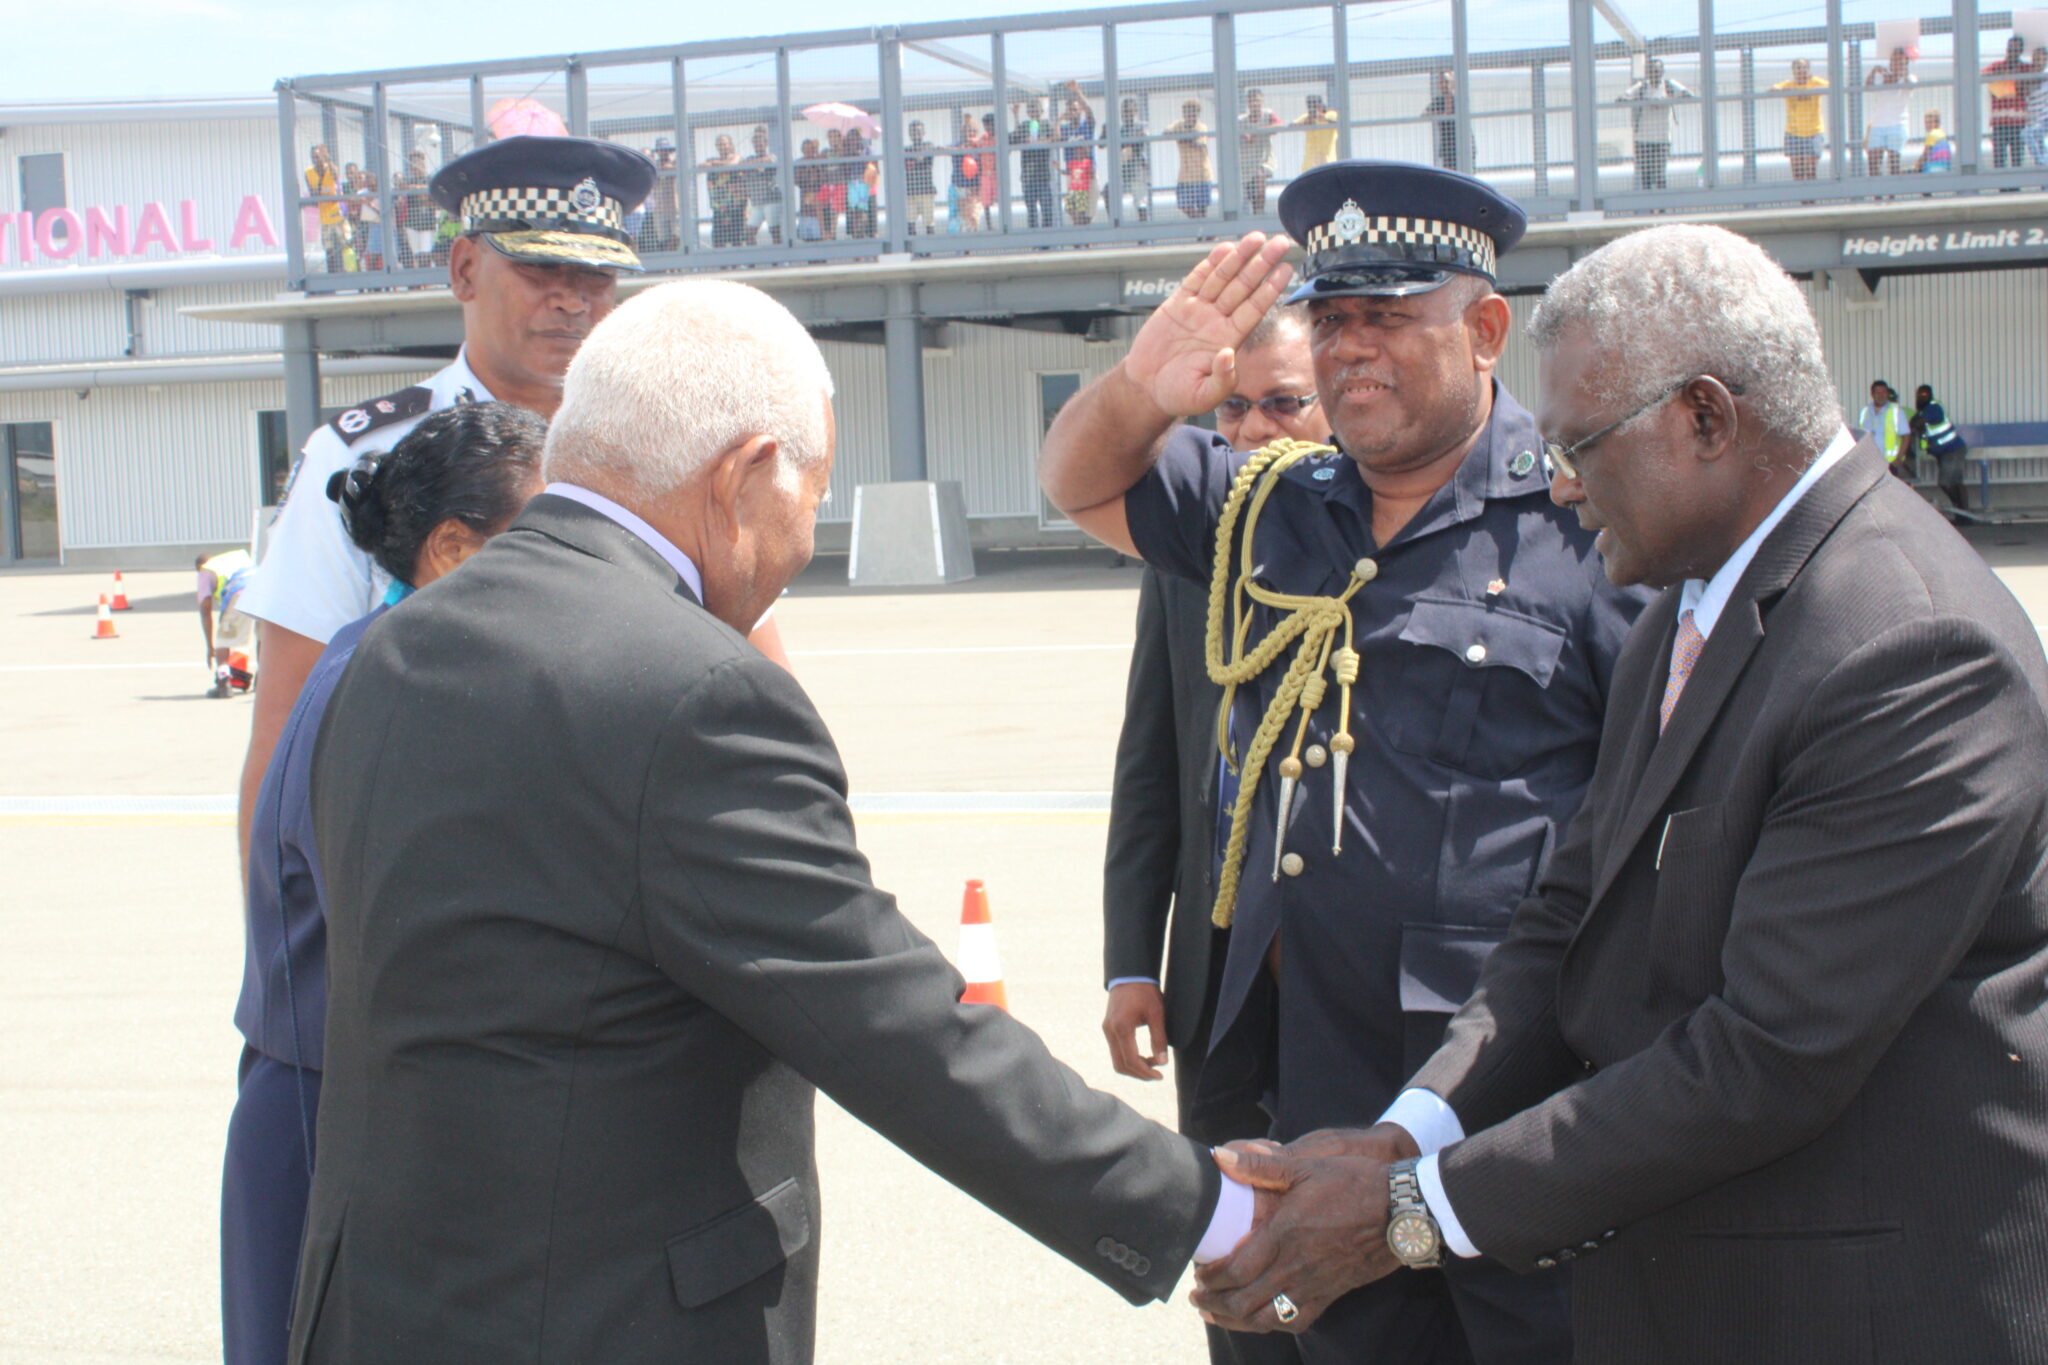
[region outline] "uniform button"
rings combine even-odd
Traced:
[[[1280,865],[1283,872],[1290,877],[1299,875],[1303,870],[1305,865],[1302,857],[1298,853],[1290,852],[1283,855]]]
[[[1537,1268],[1545,1270],[1555,1268],[1558,1263],[1554,1258],[1546,1256],[1544,1257],[1539,1257],[1534,1263]]]
[[[1474,643],[1465,651],[1465,657],[1468,662],[1475,665],[1483,662],[1487,657],[1487,649],[1482,643]]]
[[[1318,768],[1324,766],[1327,761],[1328,755],[1327,751],[1322,745],[1310,745],[1304,755],[1306,763],[1311,767]]]
[[[1098,1240],[1095,1248],[1098,1253],[1106,1258],[1114,1258],[1117,1251],[1117,1244],[1107,1235]]]
[[[1353,574],[1363,582],[1371,582],[1378,575],[1378,567],[1375,561],[1370,558],[1361,558],[1354,566]]]

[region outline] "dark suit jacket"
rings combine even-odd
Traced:
[[[916,1157],[1136,1303],[1168,1294],[1208,1222],[1218,1178],[1204,1151],[1088,1088],[1002,1010],[958,1004],[962,980],[871,882],[854,835],[834,743],[796,682],[705,611],[644,542],[582,505],[544,495],[470,563],[396,608],[368,632],[332,703],[316,754],[315,816],[329,895],[330,1003],[326,1089],[294,1327],[294,1360],[373,1362],[799,1362],[811,1359],[818,1216],[812,1121],[814,1084]]]
[[[1217,770],[1216,719],[1222,689],[1208,680],[1203,660],[1207,592],[1198,585],[1148,567],[1143,571],[1123,726],[1116,754],[1104,881],[1104,978],[1160,977],[1163,962],[1168,1042],[1189,1056],[1176,1064],[1199,1066],[1213,997],[1212,962],[1219,968],[1224,932],[1212,927]]]
[[[1824,475],[1762,544],[1715,628],[1661,739],[1656,722],[1675,630],[1675,589],[1641,618],[1621,655],[1597,770],[1582,812],[1440,1050],[1415,1080],[1450,1101],[1471,1137],[1445,1150],[1440,1174],[1454,1211],[1479,1248],[1518,1268],[1576,1257],[1575,1320],[1581,1362],[1974,1362],[2048,1359],[2048,817],[2048,669],[2033,625],[1975,553],[1864,444]]]

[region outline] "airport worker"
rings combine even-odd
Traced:
[[[286,1357],[292,1292],[314,1161],[313,1137],[322,1087],[326,1002],[323,880],[312,828],[311,772],[325,707],[364,632],[385,605],[337,631],[302,688],[258,795],[246,879],[245,970],[234,1019],[245,1040],[224,1157],[221,1230],[223,1327],[226,1365],[280,1365]],[[372,452],[332,478],[322,500],[359,547],[407,594],[445,576],[505,527],[539,488],[539,463],[546,426],[536,415],[510,404],[488,401],[428,413],[391,452]]]
[[[962,978],[868,878],[832,737],[796,680],[743,637],[806,559],[832,464],[831,378],[817,346],[788,311],[760,291],[730,281],[685,280],[642,292],[597,326],[572,365],[545,450],[546,491],[462,568],[372,624],[334,695],[314,760],[314,824],[327,892],[329,1003],[319,1145],[294,1317],[294,1362],[684,1362],[801,1365],[813,1356],[820,1206],[813,1138],[814,1087],[1121,1296],[1140,1303],[1170,1294],[1212,1225],[1249,1228],[1256,1202],[1245,1186],[1222,1181],[1209,1152],[1087,1087],[1006,1011],[961,1000]],[[904,1247],[966,1267],[972,1249]]]
[[[321,492],[329,478],[367,454],[391,449],[426,413],[465,402],[508,401],[548,418],[559,402],[563,374],[582,339],[615,305],[617,276],[643,270],[624,223],[653,187],[656,169],[641,152],[602,140],[517,135],[486,144],[449,162],[432,177],[428,192],[462,230],[449,249],[449,289],[463,309],[464,344],[454,360],[423,383],[344,410],[309,438],[287,489],[243,610],[261,622],[259,657],[266,685],[258,690],[241,783],[241,833],[246,857],[248,819],[268,760],[305,677],[333,633],[381,603],[391,581],[371,558],[350,543]]]
[[[1264,1101],[1278,1138],[1378,1119],[1436,1044],[1577,806],[1591,776],[1615,656],[1645,594],[1607,583],[1589,531],[1549,500],[1535,423],[1492,374],[1510,335],[1509,307],[1493,290],[1497,256],[1517,242],[1526,222],[1519,207],[1470,176],[1402,163],[1352,160],[1320,167],[1294,180],[1279,200],[1281,221],[1303,245],[1316,386],[1338,448],[1277,444],[1248,459],[1211,434],[1178,423],[1232,391],[1233,350],[1283,289],[1288,241],[1255,234],[1213,250],[1141,329],[1124,361],[1065,406],[1048,435],[1040,469],[1048,497],[1100,540],[1213,589],[1207,647],[1211,674],[1234,692],[1227,747],[1240,772],[1213,918],[1233,927],[1196,1112],[1236,1090]],[[1555,1272],[1520,1278],[1484,1260],[1390,1278],[1343,1298],[1300,1341],[1308,1362],[1566,1362],[1571,1355],[1565,1278]]]
[[[2048,664],[2034,623],[1976,550],[1848,430],[1805,290],[1756,244],[1718,226],[1672,223],[1611,241],[1557,279],[1531,318],[1557,500],[1598,532],[1610,576],[1660,588],[1617,659],[1598,771],[1564,842],[1436,1054],[1411,1082],[1443,1106],[1433,1127],[1320,1133],[1291,1151],[1244,1151],[1241,1168],[1290,1192],[1242,1252],[1202,1273],[1205,1312],[1277,1327],[1274,1298],[1289,1296],[1299,1326],[1346,1286],[1424,1259],[1489,1255],[1516,1269],[1571,1263],[1579,1365],[1917,1365],[2048,1361],[2048,818]]]
[[[1103,1026],[1115,1070],[1141,1080],[1159,1080],[1169,1043],[1182,1133],[1209,1143],[1264,1135],[1270,1124],[1254,1097],[1237,1096],[1235,1106],[1191,1117],[1228,938],[1211,920],[1216,868],[1218,803],[1226,794],[1214,737],[1221,689],[1206,676],[1203,641],[1207,615],[1206,586],[1144,566],[1123,720],[1116,753],[1104,875],[1104,964],[1108,990]],[[1215,408],[1216,429],[1235,450],[1252,451],[1281,436],[1319,442],[1329,440],[1330,426],[1318,401],[1304,306],[1276,304],[1236,351],[1236,389]],[[1300,1357],[1289,1336],[1241,1334],[1229,1342],[1209,1328],[1211,1360],[1217,1365],[1291,1365]]]
[[[196,560],[196,604],[205,641],[207,663],[212,680],[209,696],[216,698],[228,697],[234,683],[229,659],[236,648],[247,650],[252,643],[253,625],[241,605],[243,595],[253,578],[254,562],[246,549],[237,547],[211,556],[201,555]]]

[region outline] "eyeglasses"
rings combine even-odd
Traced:
[[[1256,401],[1237,396],[1230,397],[1218,405],[1217,411],[1219,415],[1233,421],[1243,420],[1255,405],[1269,417],[1276,419],[1290,419],[1313,407],[1319,399],[1317,394],[1310,393],[1301,395],[1273,395]]]
[[[1549,439],[1544,442],[1544,450],[1549,466],[1569,480],[1577,480],[1581,474],[1576,460],[1581,453],[1603,438],[1644,415],[1682,390],[1700,376],[1693,376],[1675,383],[1628,414],[1567,447]]]

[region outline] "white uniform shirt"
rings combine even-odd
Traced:
[[[492,396],[459,355],[415,390],[407,390],[344,411],[308,438],[288,486],[259,568],[236,605],[246,614],[325,644],[342,626],[362,617],[383,602],[392,580],[347,537],[337,505],[325,496],[328,479],[367,453],[388,451],[429,413],[462,403],[492,401]],[[429,396],[424,406],[409,414],[404,409],[417,406],[420,389]]]

